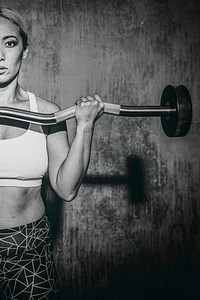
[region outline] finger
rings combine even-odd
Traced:
[[[87,102],[89,100],[85,97],[81,97],[81,99],[83,102]]]
[[[77,99],[79,100],[76,100],[75,105],[78,105],[81,101],[81,99]]]
[[[94,97],[90,96],[87,96],[87,99],[91,101],[94,100]]]
[[[84,97],[82,97],[76,101],[75,104],[78,105],[80,105],[83,101],[84,103],[88,101],[88,99]]]
[[[94,96],[96,100],[101,101],[103,100],[99,97],[101,96],[98,96],[96,93],[95,96]]]
[[[95,98],[99,103],[101,109],[103,110],[104,108],[104,103],[101,98],[101,97],[96,94],[95,94],[94,98],[95,96]]]

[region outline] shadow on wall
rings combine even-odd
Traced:
[[[126,173],[123,175],[117,175],[86,175],[83,183],[94,185],[123,185],[127,187],[127,200],[130,206],[142,204],[146,202],[145,186],[144,173],[144,164],[143,160],[139,157],[135,156],[128,156],[126,160]],[[60,212],[62,208],[62,201],[56,194],[53,190],[50,184],[48,174],[43,178],[42,192],[42,196],[44,200],[47,215],[51,224],[52,232],[53,237],[55,237],[59,229]]]
[[[146,202],[145,185],[144,167],[144,163],[141,157],[133,156],[128,156],[126,160],[126,174],[122,175],[119,174],[115,175],[86,175],[85,180],[84,178],[84,183],[90,184],[103,185],[124,185],[128,187],[128,192],[127,199],[130,204],[141,204],[145,202]]]

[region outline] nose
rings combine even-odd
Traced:
[[[4,50],[2,46],[0,46],[0,61],[5,60],[5,55]]]

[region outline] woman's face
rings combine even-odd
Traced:
[[[19,32],[19,27],[8,20],[6,18],[0,17],[0,87],[8,85],[11,82],[18,76],[21,65],[22,59],[23,58],[25,57],[27,53],[27,48],[25,51],[23,48],[23,43],[22,38]]]

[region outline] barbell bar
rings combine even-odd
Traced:
[[[190,95],[188,90],[185,86],[181,85],[177,86],[167,85],[162,93],[160,106],[131,106],[121,105],[109,103],[104,102],[104,113],[113,115],[131,117],[161,117],[161,121],[162,127],[166,135],[170,137],[178,137],[185,136],[189,131],[191,125],[192,119],[192,104]],[[75,117],[76,105],[71,107],[54,113],[47,114],[29,111],[8,107],[0,107],[0,118],[5,118],[32,123],[43,125],[54,125],[58,123]]]

